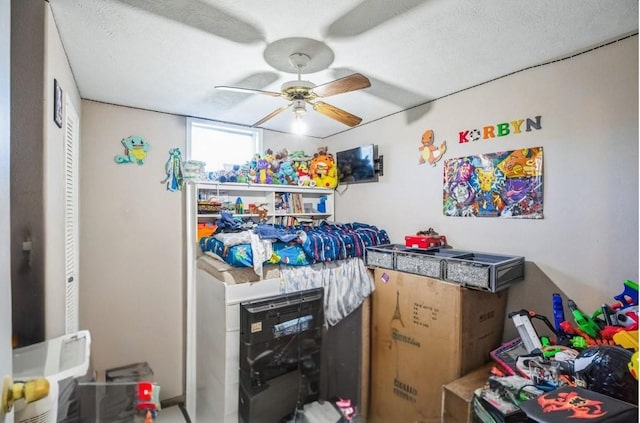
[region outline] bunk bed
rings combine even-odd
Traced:
[[[347,224],[323,222],[318,226],[297,225],[287,227],[279,225],[260,224],[248,229],[236,228],[201,237],[198,243],[201,254],[197,261],[197,268],[217,280],[234,284],[278,280],[279,294],[320,287],[325,288],[325,317],[328,324],[334,325],[360,305],[373,289],[373,283],[362,258],[367,247],[388,244],[389,240],[387,233],[372,225],[356,222]]]

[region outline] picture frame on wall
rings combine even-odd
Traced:
[[[62,88],[56,79],[54,79],[54,104],[53,117],[54,121],[59,128],[62,128],[63,111],[62,107],[62,96],[63,92]]]

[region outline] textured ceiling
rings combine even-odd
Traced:
[[[638,0],[424,0],[277,0],[48,0],[82,98],[108,103],[250,126],[287,102],[279,97],[217,90],[216,85],[236,86],[278,92],[284,82],[297,79],[296,71],[287,60],[291,53],[301,52],[311,56],[310,71],[301,77],[318,85],[358,72],[369,78],[372,87],[328,97],[323,101],[363,118],[361,125],[519,70],[571,55],[638,32]],[[310,110],[304,117],[308,136],[323,138],[350,129],[344,124]],[[294,115],[289,109],[260,125],[264,128],[290,133]]]

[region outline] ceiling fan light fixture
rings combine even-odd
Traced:
[[[302,135],[306,133],[308,128],[307,125],[304,120],[303,120],[301,115],[296,114],[296,117],[292,123],[291,129],[294,134]]]
[[[293,111],[295,115],[296,119],[301,119],[306,113],[306,104],[304,100],[294,100],[293,105]]]

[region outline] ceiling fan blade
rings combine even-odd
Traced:
[[[221,90],[238,92],[252,94],[262,94],[271,96],[276,97],[280,97],[283,95],[279,92],[267,91],[255,89],[227,86],[215,86],[215,88]]]
[[[362,120],[361,118],[352,114],[341,109],[326,103],[322,102],[316,102],[312,104],[314,110],[326,116],[336,120],[348,126],[352,127],[358,125]]]
[[[318,86],[317,86],[312,90],[316,95],[318,97],[325,97],[357,90],[369,87],[371,86],[369,79],[360,73],[356,73]]]
[[[262,124],[268,120],[274,117],[291,106],[294,103],[290,103],[288,104],[283,106],[275,110],[252,125],[253,128]]]

